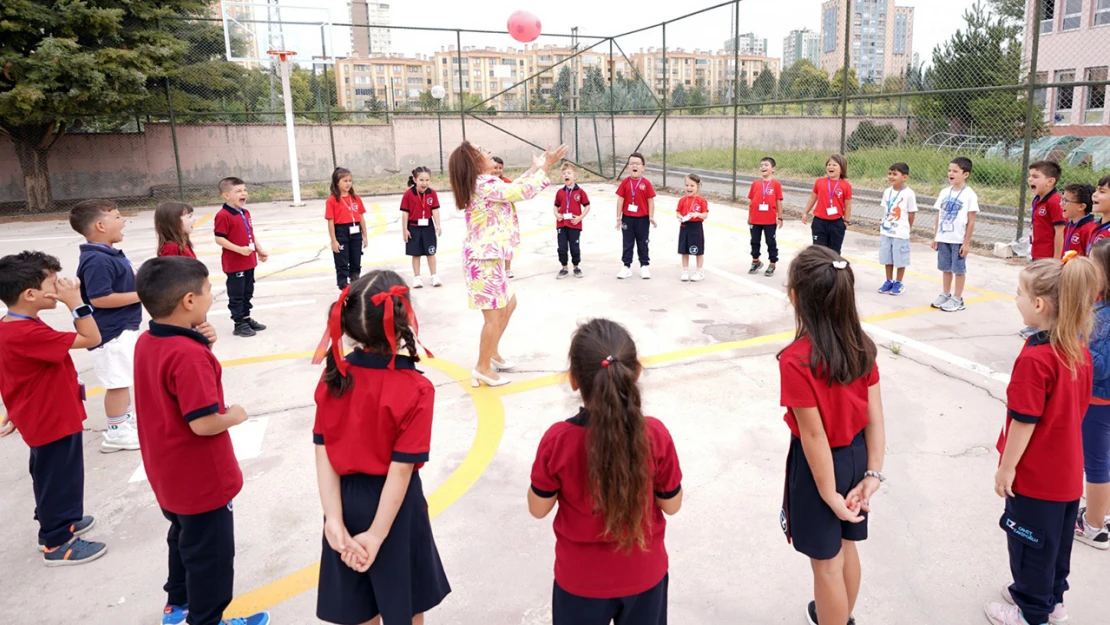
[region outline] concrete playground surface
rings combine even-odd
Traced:
[[[519,207],[523,240],[514,268],[519,305],[501,350],[520,365],[506,388],[470,389],[468,372],[476,356],[481,315],[468,309],[460,266],[464,221],[445,192],[439,262],[443,288],[414,291],[424,342],[439,357],[421,364],[438,389],[431,461],[422,471],[436,539],[454,592],[427,619],[428,624],[549,624],[554,540],[550,519],[535,521],[525,510],[530,468],[541,435],[551,423],[573,416],[579,403],[563,379],[570,334],[580,320],[602,315],[623,322],[635,337],[646,371],[642,379],[647,413],[661,418],[673,434],[684,473],[685,507],[668,521],[671,623],[802,624],[811,589],[810,565],[786,543],[778,523],[789,432],[782,421],[775,354],[793,336],[793,313],[783,297],[787,265],[809,239],[808,228],[791,220],[780,233],[780,271],[774,278],[746,274],[750,261],[745,209],[712,203],[707,229],[706,281],[686,284],[678,280],[676,196],[657,197],[657,229],[652,230],[652,280],[618,281],[620,234],[614,227],[613,185],[587,185],[594,204],[582,236],[584,278],[557,281],[556,239],[551,208],[555,187]],[[932,250],[914,243],[907,292],[899,298],[876,293],[884,277],[877,261],[877,237],[849,232],[844,251],[856,274],[858,302],[868,330],[877,341],[887,428],[887,482],[875,499],[869,540],[861,546],[864,580],[856,617],[861,624],[985,623],[981,608],[1010,580],[1004,536],[998,525],[1003,503],[992,491],[1008,374],[1022,343],[1016,333],[1023,324],[1012,300],[1020,267],[991,257],[970,258],[966,311],[949,314],[928,307],[941,288]],[[321,518],[310,433],[314,415],[313,391],[321,369],[308,363],[336,289],[321,200],[296,209],[280,203],[251,205],[258,237],[272,256],[258,271],[254,316],[270,329],[251,339],[232,337],[211,218],[217,206],[199,207],[194,243],[212,272],[217,299],[210,316],[220,335],[214,351],[223,363],[228,402],[244,404],[253,419],[232,431],[246,483],[236,501],[236,598],[228,617],[268,608],[276,624],[315,623],[316,567],[321,547]],[[86,566],[47,569],[38,553],[26,446],[17,435],[0,441],[0,506],[6,539],[0,550],[0,614],[6,624],[155,624],[165,603],[166,525],[142,472],[139,452],[97,453],[106,419],[96,390],[87,404],[85,510],[98,518],[90,538],[109,543],[107,556]],[[1075,545],[1067,604],[1074,624],[1106,623],[1106,553]],[[68,276],[76,270],[79,240],[63,219],[0,225],[0,255],[34,248],[59,256]],[[391,267],[410,279],[394,197],[369,198],[367,267]],[[130,217],[122,247],[137,265],[156,252],[151,212]],[[87,353],[73,354],[88,388],[98,387]],[[70,325],[63,311],[45,316],[58,329]]]

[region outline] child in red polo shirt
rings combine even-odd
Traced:
[[[704,228],[703,224],[708,215],[708,201],[699,195],[700,187],[700,176],[691,173],[685,177],[685,196],[679,200],[676,211],[676,216],[680,223],[678,251],[682,258],[683,271],[680,277],[680,281],[704,281],[703,269],[705,246]],[[697,270],[692,276],[689,272],[689,260],[691,255],[696,257]]]
[[[158,256],[182,256],[192,258],[196,257],[190,237],[194,227],[194,210],[191,205],[183,202],[170,201],[161,203],[157,208],[154,217],[154,225],[158,240]]]
[[[814,582],[814,600],[806,606],[809,623],[849,623],[859,592],[861,567],[856,542],[867,539],[869,503],[883,481],[885,430],[875,345],[861,327],[854,294],[854,275],[847,262],[829,248],[816,245],[804,249],[791,263],[788,274],[789,295],[797,318],[796,339],[778,354],[781,383],[781,403],[787,410],[784,418],[792,434],[787,461],[786,487],[780,519],[788,540],[797,550],[810,558]]]
[[[245,206],[248,196],[245,182],[237,177],[229,177],[220,181],[219,189],[226,202],[214,218],[214,231],[215,241],[223,250],[221,262],[223,271],[227,274],[226,287],[229,311],[235,325],[233,335],[249,338],[267,327],[251,318],[251,312],[255,281],[255,269],[259,261],[266,262],[268,257],[257,238],[249,210]]]
[[[93,528],[94,518],[83,514],[84,484],[83,446],[84,392],[69,351],[94,347],[102,341],[89,305],[83,305],[78,282],[56,277],[62,267],[57,259],[41,252],[26,251],[0,258],[0,299],[9,309],[0,322],[0,397],[8,411],[7,420],[0,420],[0,437],[8,436],[17,428],[30,449],[30,465],[35,503],[35,516],[39,524],[38,543],[44,552],[43,561],[47,567],[81,564],[104,556],[106,545],[78,538]],[[60,300],[73,314],[76,332],[58,332],[39,319],[40,312],[55,309]]]
[[[1033,260],[1048,258],[1060,259],[1066,246],[1065,231],[1067,222],[1061,206],[1061,198],[1055,187],[1062,173],[1061,167],[1055,161],[1041,160],[1030,164],[1027,182],[1035,196],[1032,201],[1031,256]]]
[[[768,251],[769,263],[764,275],[768,277],[773,276],[778,259],[777,230],[782,227],[781,206],[783,195],[781,183],[773,178],[776,166],[775,159],[768,156],[761,160],[759,168],[761,180],[751,185],[748,196],[749,204],[749,213],[748,222],[751,233],[751,252],[753,260],[748,273],[755,274],[764,266],[760,258],[761,239],[766,239]]]
[[[1110,174],[1100,179],[1092,196],[1092,212],[1098,216],[1099,224],[1089,239],[1087,247],[1087,255],[1091,255],[1091,250],[1095,243],[1103,239],[1110,238]]]
[[[137,293],[152,318],[148,329],[138,340],[135,357],[135,401],[142,417],[138,430],[146,475],[164,517],[168,520],[169,575],[165,587],[168,597],[163,613],[163,625],[175,625],[187,621],[192,625],[267,625],[270,617],[265,611],[245,618],[223,619],[223,613],[233,598],[235,540],[232,499],[241,491],[243,480],[228,430],[249,418],[241,405],[226,406],[222,385],[222,367],[210,348],[217,336],[205,319],[213,301],[207,267],[197,260],[179,257],[160,257],[146,261],[137,274]]]
[[[1096,187],[1088,184],[1074,183],[1066,186],[1062,195],[1061,202],[1064,215],[1068,222],[1065,232],[1064,245],[1064,252],[1073,251],[1082,256],[1088,256],[1088,244],[1098,226],[1092,211],[1093,206],[1092,197]]]
[[[376,622],[379,616],[387,623],[424,622],[415,618],[440,604],[451,590],[436,548],[419,470],[429,458],[435,388],[417,368],[417,324],[403,279],[393,271],[375,271],[359,279],[343,292],[330,310],[328,328],[313,363],[327,359],[326,369],[315,391],[316,419],[313,431],[319,488],[325,516],[316,618],[340,624]],[[359,346],[347,356],[342,355],[344,334]]]
[[[635,344],[624,327],[607,319],[595,319],[578,328],[571,339],[569,380],[572,389],[580,392],[584,406],[573,418],[553,424],[542,437],[532,469],[528,508],[533,517],[544,519],[558,503],[554,526],[556,540],[554,572],[553,625],[608,625],[614,618],[618,624],[663,625],[667,622],[668,556],[665,545],[666,515],[675,515],[682,505],[681,469],[671,434],[658,419],[643,416],[638,381],[641,369]]]
[[[1063,603],[1083,482],[1084,465],[1081,424],[1092,394],[1092,363],[1087,344],[1092,326],[1092,313],[1102,277],[1093,262],[1070,251],[1063,260],[1045,259],[1031,263],[1020,274],[1016,303],[1025,323],[1039,331],[1030,337],[1015,361],[1007,394],[1007,419],[996,446],[1001,455],[994,491],[1007,502],[999,524],[1007,536],[1013,584],[1003,588],[1004,602],[989,603],[985,608],[988,619],[996,625],[1035,625],[1064,622],[1068,617]]]
[[[811,212],[815,218],[811,227],[813,244],[828,247],[839,254],[845,237],[847,224],[850,223],[852,206],[852,188],[848,180],[847,162],[844,156],[833,153],[826,162],[827,177],[816,180],[810,197],[807,202],[802,219],[804,224],[809,223]]]
[[[437,193],[430,186],[430,169],[422,166],[413,169],[408,181],[409,190],[403,195],[400,210],[405,214],[402,220],[402,233],[406,246],[406,254],[412,258],[413,278],[413,288],[422,288],[423,284],[420,275],[420,258],[425,256],[429,268],[432,287],[439,287],[443,285],[437,275],[436,254],[438,236],[442,234],[440,223],[440,204]]]
[[[583,278],[583,273],[579,266],[581,259],[580,240],[583,227],[582,223],[590,210],[590,200],[585,190],[576,184],[577,169],[572,163],[566,162],[561,168],[564,186],[557,191],[554,202],[554,209],[557,229],[558,257],[562,267],[555,278],[562,279],[568,277],[568,260],[573,263],[573,273],[576,278]]]
[[[328,223],[331,248],[336,271],[337,284],[340,291],[360,276],[362,255],[369,242],[366,236],[365,207],[353,188],[352,174],[347,168],[338,167],[333,171],[329,196],[325,205],[325,218]]]
[[[619,184],[616,193],[616,228],[622,230],[623,244],[622,262],[624,266],[618,274],[617,279],[626,279],[632,277],[631,267],[634,246],[641,266],[641,279],[650,279],[649,234],[651,228],[657,225],[654,219],[655,207],[654,199],[656,194],[650,181],[643,177],[646,162],[642,154],[635,152],[630,155],[627,162],[630,175]]]
[[[520,234],[519,217],[515,203],[511,203],[512,223],[512,232],[510,236],[508,256],[505,259],[505,269],[506,277],[510,278],[514,278],[514,273],[512,269],[512,262],[514,253],[520,245]],[[502,158],[498,156],[493,156],[494,168],[491,174],[509,185],[514,181],[503,175],[504,167],[504,162]]]

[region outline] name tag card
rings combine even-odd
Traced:
[[[576,216],[571,213],[565,213],[561,216],[563,220],[571,220]]]
[[[420,226],[428,226],[430,221],[431,220],[424,218],[426,219],[418,219],[417,221],[417,225]]]
[[[360,226],[357,224],[352,224],[350,227],[349,233],[353,235],[354,234],[359,234],[360,232]]]
[[[828,215],[832,216],[836,215],[840,212],[839,211],[838,207],[834,206],[830,206],[828,209]]]
[[[758,205],[758,210],[762,212],[767,212],[771,209],[769,209],[769,205],[765,203],[763,203]]]
[[[254,242],[252,240],[248,245],[249,250],[253,252],[254,251],[256,250],[256,246]]]

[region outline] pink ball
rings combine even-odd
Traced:
[[[508,33],[516,40],[523,43],[528,43],[537,39],[541,33],[541,23],[539,19],[530,13],[522,10],[511,14],[508,20],[507,27]]]

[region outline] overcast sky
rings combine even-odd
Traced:
[[[516,10],[528,10],[540,18],[545,32],[569,33],[572,27],[578,26],[582,35],[613,35],[674,18],[699,6],[711,6],[715,0],[689,2],[665,2],[658,0],[642,0],[638,2],[621,2],[590,0],[562,0],[556,3],[525,0],[514,3],[489,4],[492,8],[483,12],[473,11],[471,3],[454,0],[392,0],[391,6],[392,25],[504,30],[509,15]],[[746,0],[741,2],[740,33],[753,32],[768,40],[770,56],[781,58],[783,38],[792,30],[804,27],[819,33],[821,0]],[[934,46],[945,40],[963,24],[962,15],[969,0],[905,0],[897,4],[915,7],[913,51],[920,54],[922,61],[928,63]],[[730,9],[726,6],[670,25],[667,33],[668,47],[720,49],[729,35]],[[455,34],[406,31],[393,29],[393,52],[429,54],[455,42]],[[618,44],[629,54],[641,48],[661,45],[661,29],[655,28],[649,32],[618,39]],[[506,47],[515,43],[506,35],[463,34],[463,45]],[[350,19],[346,0],[327,0],[334,22],[346,22]],[[334,49],[340,56],[350,51],[349,29],[335,28]],[[536,43],[544,44],[565,41],[542,36]],[[297,18],[290,9],[282,14],[285,20]],[[289,5],[307,3],[290,0]],[[600,50],[609,51],[607,42]]]

